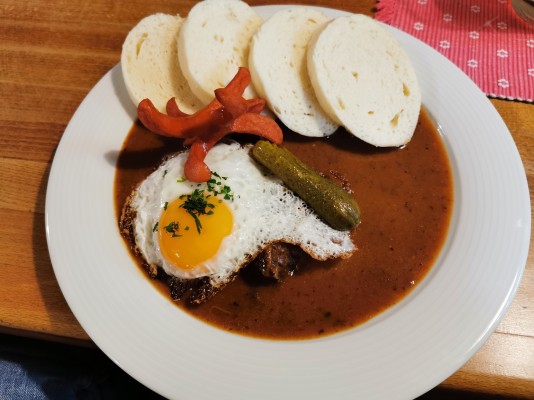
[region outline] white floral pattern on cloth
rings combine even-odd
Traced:
[[[506,0],[378,0],[376,19],[398,28],[425,42],[447,57],[459,67],[489,96],[529,102],[534,102],[534,27],[530,26],[516,16]]]

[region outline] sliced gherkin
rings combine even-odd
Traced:
[[[351,230],[360,223],[360,209],[354,198],[344,189],[328,179],[324,178],[286,149],[264,140],[259,140],[252,149],[253,158],[263,165],[282,180],[286,185],[300,197],[327,223],[333,228],[339,230]]]

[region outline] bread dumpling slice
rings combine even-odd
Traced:
[[[196,4],[191,10],[180,32],[178,43],[178,53],[180,65],[186,77],[193,92],[204,104],[208,104],[214,97],[214,90],[225,86],[235,75],[240,67],[248,67],[248,57],[250,41],[255,32],[264,21],[248,4],[238,0],[205,0]],[[245,98],[258,97],[250,84],[243,94]]]
[[[149,98],[159,110],[164,112],[167,101],[174,96],[182,112],[193,113],[199,110],[203,105],[192,92],[179,66],[176,44],[179,32],[183,24],[184,19],[178,15],[171,15],[160,13],[145,17],[129,32],[123,44],[121,56],[121,65],[123,77],[127,90],[136,107],[142,99]]]
[[[335,19],[322,30],[317,32],[308,44],[307,65],[314,90],[322,107],[331,117],[357,137],[373,145],[382,147],[401,146],[410,141],[417,123],[421,105],[421,94],[416,75],[409,58],[395,38],[378,22],[364,15],[355,14]]]
[[[316,97],[307,71],[306,58],[307,45],[314,32],[331,20],[321,12],[310,8],[296,6],[277,12],[266,21],[255,34],[252,40],[249,58],[249,65],[253,84],[260,97],[265,98],[271,111],[290,129],[302,135],[316,137],[327,136],[331,134],[338,128],[338,124],[323,111]]]

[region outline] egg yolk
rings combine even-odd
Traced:
[[[216,254],[224,237],[230,234],[232,230],[233,220],[232,214],[226,203],[214,197],[207,199],[207,203],[213,206],[206,206],[206,214],[197,215],[200,232],[197,229],[197,224],[193,216],[183,207],[184,199],[178,199],[168,204],[166,210],[162,213],[158,225],[158,234],[160,247],[163,257],[177,268],[186,271],[193,269]]]

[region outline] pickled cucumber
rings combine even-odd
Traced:
[[[360,212],[358,204],[352,196],[344,189],[328,179],[324,178],[286,149],[264,140],[259,140],[252,149],[252,157],[263,165],[282,180],[288,187],[300,197],[328,224],[333,228],[339,230],[351,230],[360,223]]]

